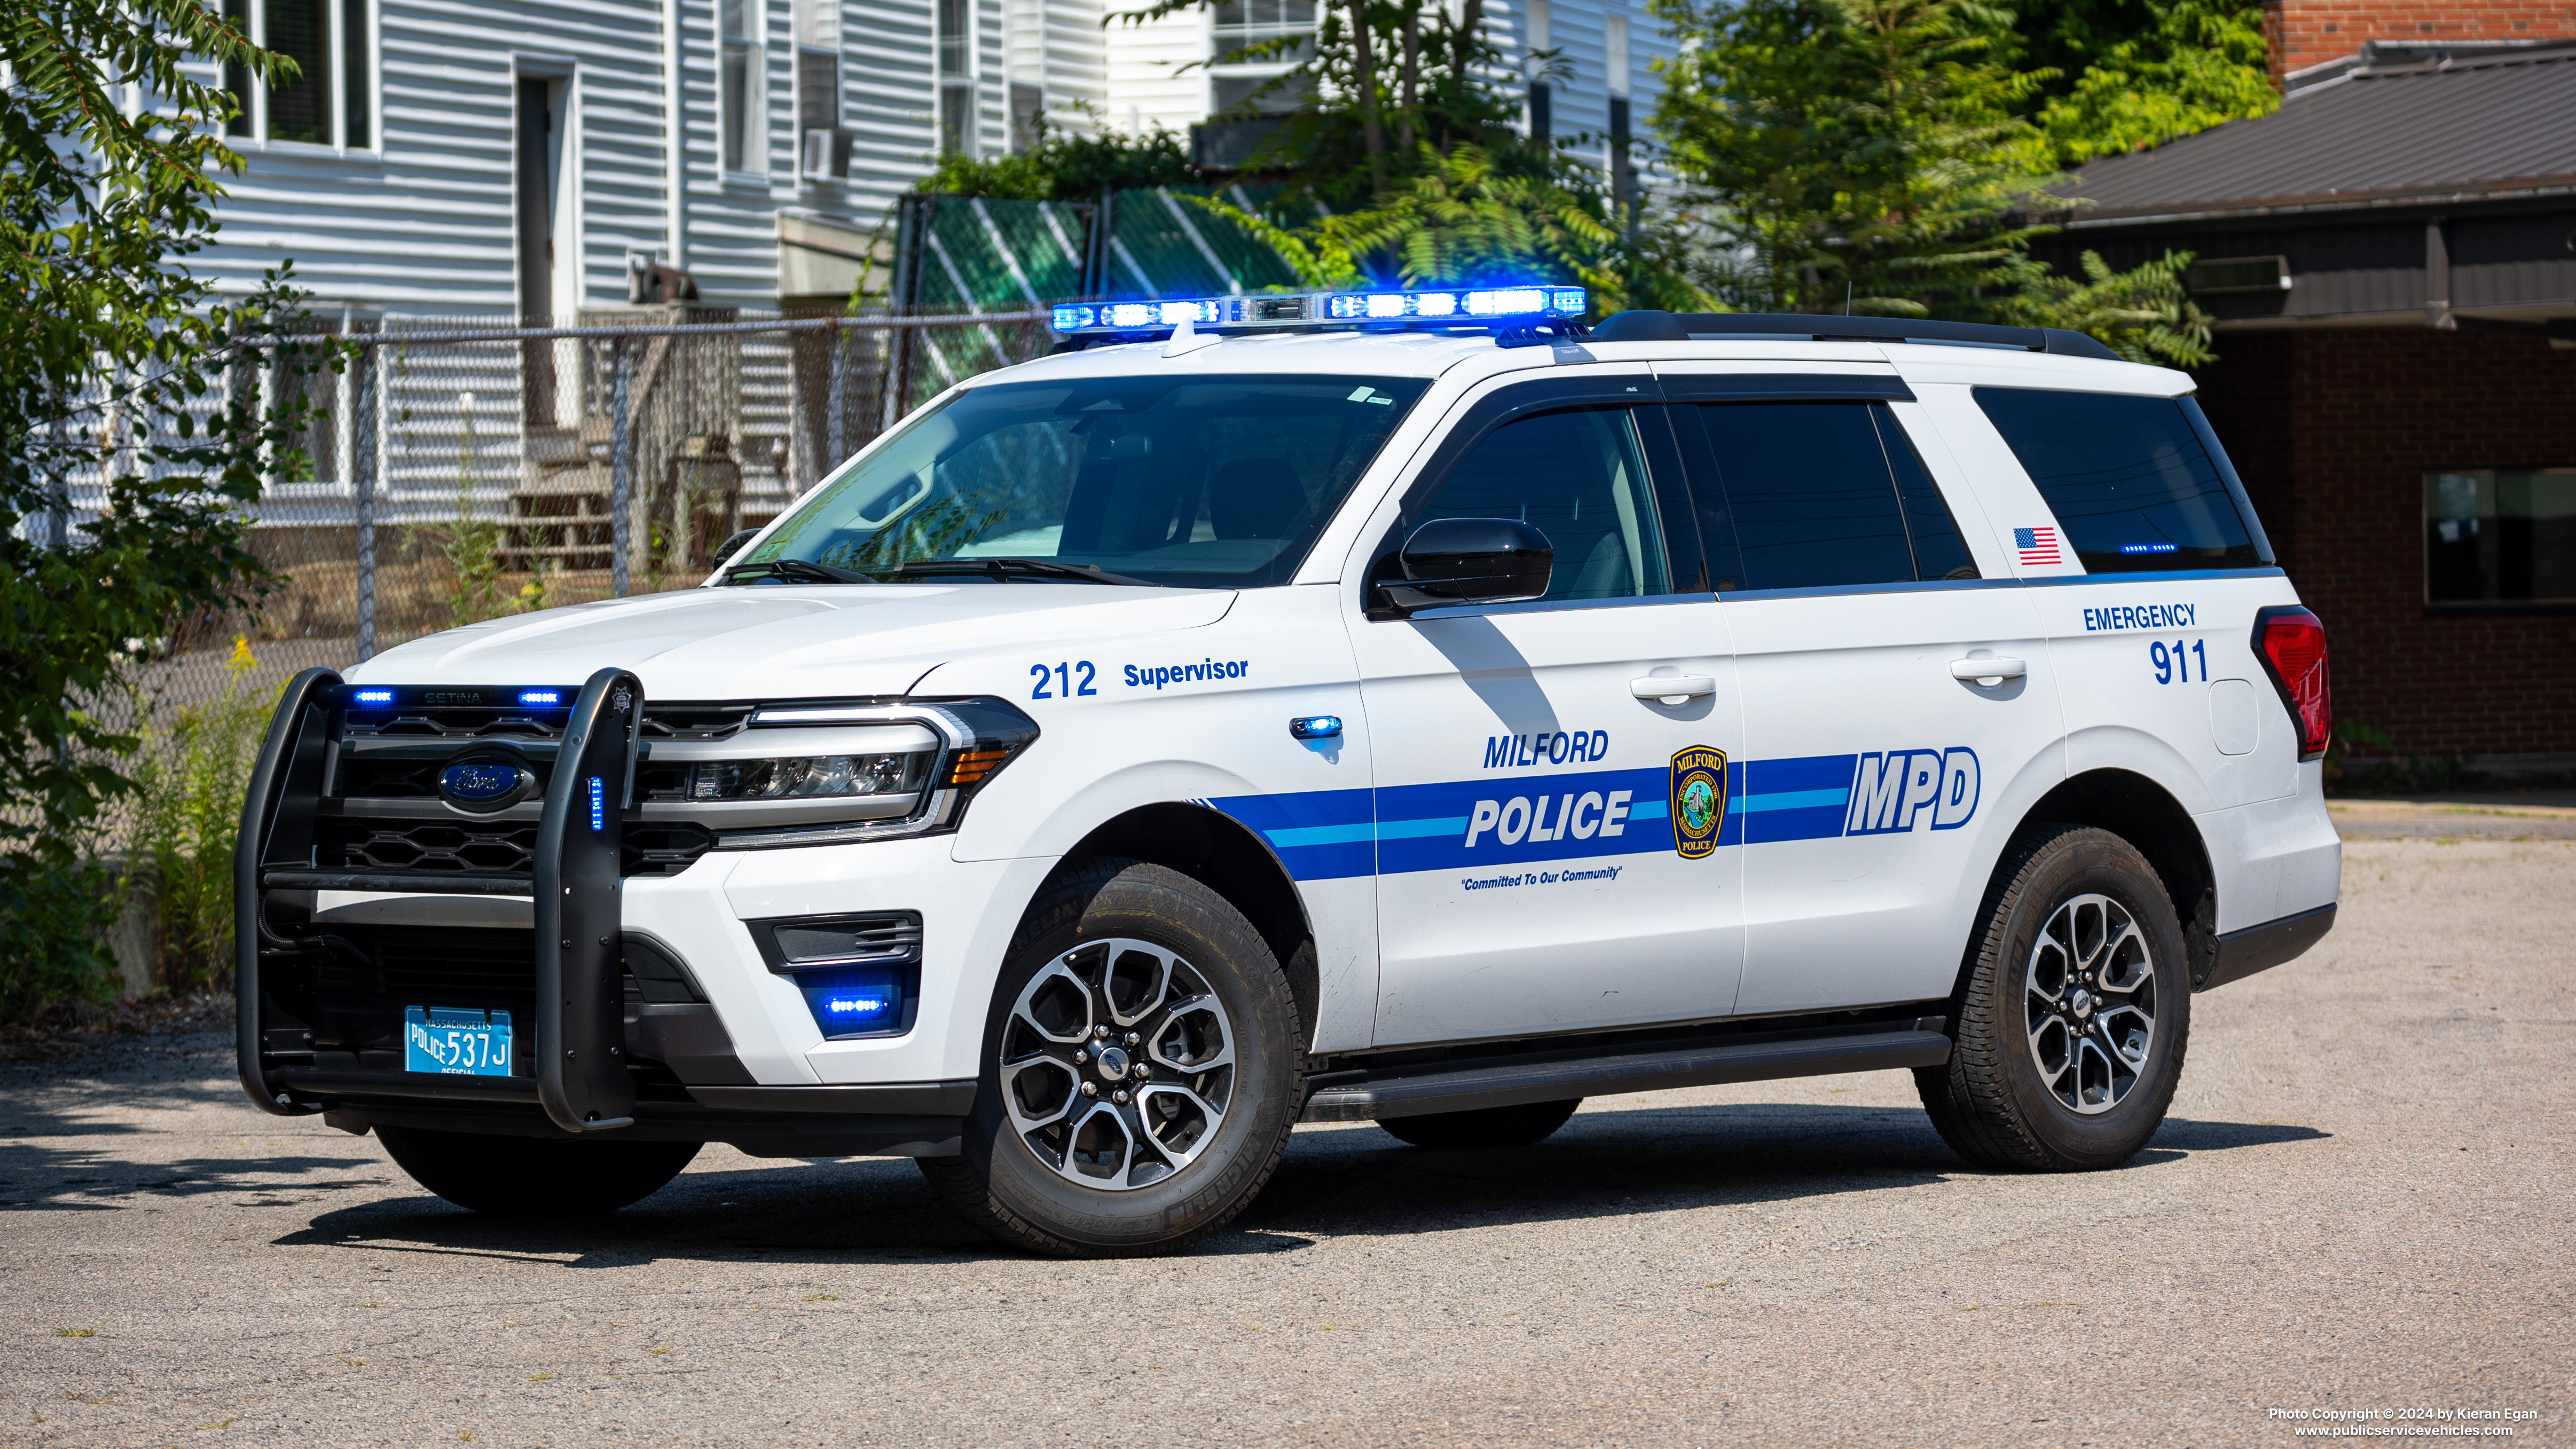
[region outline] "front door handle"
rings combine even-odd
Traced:
[[[2027,673],[2027,663],[2023,659],[1998,657],[1988,655],[1957,660],[1950,664],[1950,672],[1955,679],[1974,682],[1980,685],[1996,685],[2007,679],[2024,677]]]
[[[1711,695],[1715,692],[1716,682],[1713,677],[1701,675],[1663,675],[1633,679],[1630,686],[1632,694],[1636,699],[1671,705],[1684,704],[1693,698]]]

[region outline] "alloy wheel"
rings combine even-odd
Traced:
[[[2101,894],[2081,894],[2060,903],[2038,935],[2027,964],[2024,993],[2025,1025],[2030,1054],[2051,1094],[2066,1108],[2087,1116],[2111,1110],[2127,1096],[2147,1066],[2156,1028],[2155,975],[2145,933],[2120,902]]]
[[[1118,1191],[1148,1187],[1188,1167],[1213,1141],[1232,1099],[1235,1073],[1234,1028],[1221,1002],[1201,975],[1178,954],[1140,938],[1113,938],[1083,944],[1040,967],[1013,1004],[1001,1036],[998,1080],[1014,1134],[1049,1170],[1088,1188]]]

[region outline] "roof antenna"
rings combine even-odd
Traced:
[[[1852,281],[1847,275],[1846,286],[1846,301],[1843,315],[1848,318],[1851,314],[1852,296]]]
[[[1167,357],[1178,357],[1215,344],[1222,338],[1216,334],[1200,334],[1195,329],[1192,315],[1183,315],[1160,355]]]

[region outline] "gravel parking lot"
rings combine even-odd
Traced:
[[[1235,1228],[1179,1259],[1065,1264],[998,1252],[950,1219],[904,1161],[765,1162],[713,1147],[673,1187],[610,1221],[534,1228],[476,1219],[418,1191],[369,1140],[256,1114],[240,1098],[223,1038],[161,1038],[43,1067],[0,1067],[0,1440],[28,1444],[1373,1444],[1829,1442],[2286,1444],[2298,1423],[2272,1411],[2422,1410],[2536,1415],[2448,1422],[2564,1444],[2576,1402],[2576,1067],[2576,839],[2358,838],[2348,846],[2341,926],[2307,959],[2196,1001],[2191,1058],[2170,1122],[2127,1169],[2065,1178],[1973,1173],[1930,1131],[1904,1074],[1834,1077],[1595,1101],[1543,1146],[1493,1154],[1422,1153],[1369,1126],[1303,1128],[1271,1190]]]

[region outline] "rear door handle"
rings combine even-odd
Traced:
[[[1672,705],[1682,704],[1693,698],[1711,695],[1715,692],[1716,682],[1713,677],[1698,675],[1665,675],[1633,679],[1630,686],[1632,694],[1636,699]]]
[[[1955,679],[1989,685],[1999,683],[2006,679],[2025,677],[2027,673],[2027,662],[2021,659],[1989,656],[1956,660],[1951,663],[1950,672]]]

